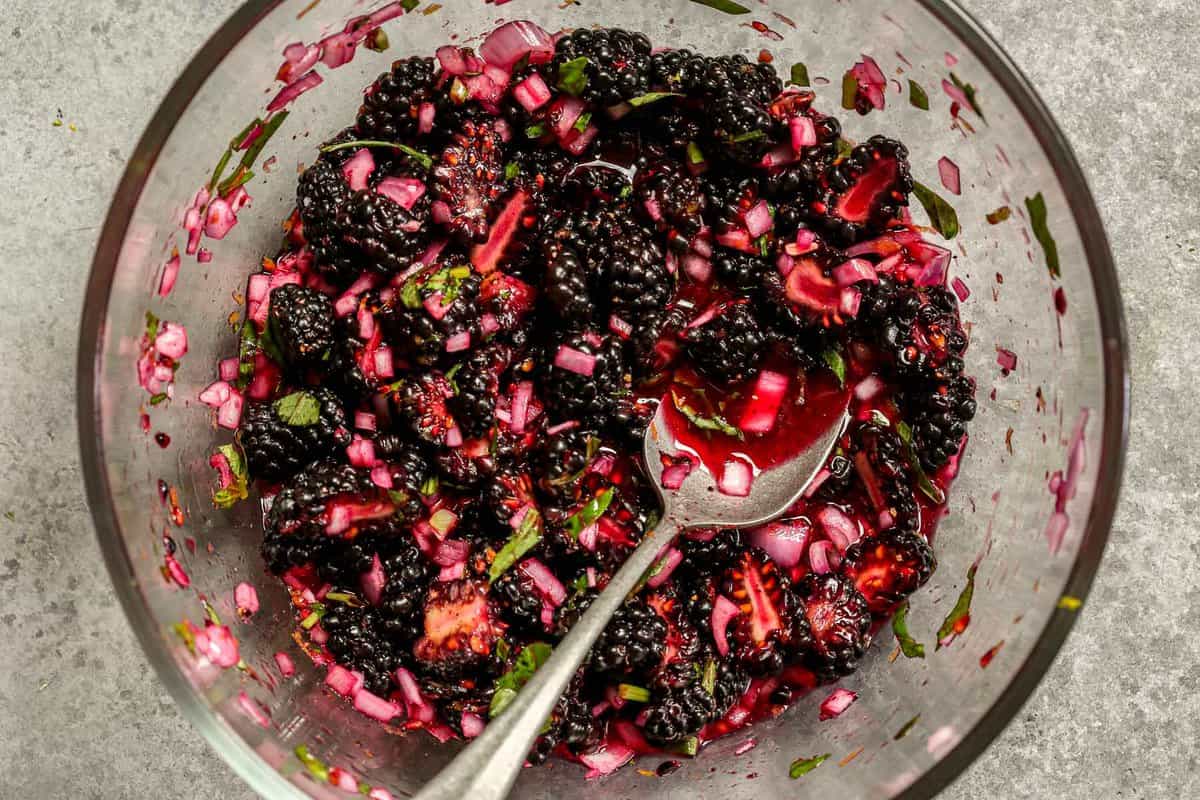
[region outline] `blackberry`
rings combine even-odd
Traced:
[[[627,396],[619,399],[609,419],[607,431],[626,448],[635,452],[643,446],[647,429],[657,410],[657,401],[649,401],[638,399],[632,396]]]
[[[817,204],[823,212],[823,221],[828,231],[840,244],[847,245],[878,235],[897,220],[913,189],[907,149],[901,142],[875,135],[865,143],[856,147],[846,159],[828,172],[828,189],[824,198]]]
[[[569,597],[562,605],[555,609],[552,630],[553,635],[560,638],[564,637],[590,606],[591,603],[599,593],[599,589],[587,588]]]
[[[775,268],[772,264],[760,256],[718,246],[713,257],[713,266],[718,279],[729,288],[741,294],[748,295],[753,294],[762,287],[764,277]]]
[[[682,552],[684,559],[680,567],[693,574],[703,576],[722,574],[739,555],[744,548],[741,532],[736,529],[722,529],[715,531],[704,531],[712,534],[711,538],[703,539],[696,536],[699,532],[681,537],[677,540],[677,545]]]
[[[818,575],[811,572],[796,585],[796,594],[811,631],[811,645],[804,653],[805,664],[822,679],[830,679],[846,675],[854,671],[870,643],[871,614],[866,601],[851,581],[837,574]]]
[[[577,29],[557,42],[552,64],[557,84],[562,86],[569,77],[564,65],[584,56],[586,60],[583,69],[585,80],[581,93],[582,98],[603,107],[612,106],[648,92],[650,87],[649,74],[651,44],[643,34],[614,28]]]
[[[686,152],[688,146],[701,140],[704,128],[703,122],[693,111],[678,104],[670,105],[664,100],[652,104],[653,116],[647,115],[643,121],[642,132],[647,139],[661,144],[677,154]]]
[[[649,669],[660,661],[664,651],[667,626],[663,619],[641,599],[633,599],[626,602],[612,618],[591,651],[590,664],[596,671],[622,674],[639,673]]]
[[[613,337],[586,330],[579,333],[570,333],[548,346],[540,377],[541,390],[539,394],[559,420],[579,420],[589,423],[606,419],[612,412],[619,398],[629,391],[630,378],[625,367],[623,354],[619,341]],[[595,361],[590,376],[557,366],[554,362],[560,347],[567,347],[594,357]]]
[[[435,446],[443,445],[450,431],[458,429],[458,423],[449,410],[447,400],[453,396],[453,387],[442,373],[434,371],[425,373],[405,382],[392,397],[398,413],[418,439]]]
[[[605,163],[574,164],[561,180],[560,195],[577,207],[588,208],[594,207],[603,208],[612,206],[629,193],[631,184],[625,171],[617,169]]]
[[[764,106],[772,101],[782,90],[782,82],[772,64],[752,62],[739,54],[709,58],[684,49],[659,51],[651,57],[651,78],[656,86],[710,100],[717,97],[730,94],[743,95]]]
[[[381,74],[366,92],[357,116],[356,130],[361,138],[395,142],[407,140],[417,133],[419,108],[422,103],[433,101],[437,67],[433,58],[413,57],[394,61],[389,71]]]
[[[645,735],[650,742],[662,745],[674,743],[698,733],[706,725],[724,716],[745,690],[748,680],[747,676],[735,665],[723,661],[714,663],[715,678],[711,693],[702,680],[694,681],[684,686],[669,690],[647,707],[644,728]],[[696,664],[693,669],[702,673],[708,666]]]
[[[971,378],[961,376],[951,381],[926,384],[923,391],[915,387],[908,387],[897,397],[906,415],[910,420],[914,447],[925,470],[936,471],[957,453],[967,432],[967,424],[976,415],[975,384]]]
[[[325,519],[329,501],[343,497],[352,500],[365,500],[379,496],[379,490],[370,479],[368,471],[330,461],[322,461],[311,464],[286,482],[275,497],[266,517],[267,533],[304,535],[313,534],[324,535]]]
[[[665,160],[650,164],[638,171],[634,181],[634,192],[642,207],[661,230],[667,233],[669,240],[682,242],[682,250],[699,232],[704,224],[703,215],[706,205],[706,199],[699,181],[688,173],[678,162]]]
[[[456,489],[473,489],[494,470],[494,463],[488,454],[477,456],[468,452],[466,447],[448,447],[439,450],[433,459],[443,482]]]
[[[297,210],[303,226],[305,238],[315,257],[315,268],[323,277],[337,285],[348,283],[356,274],[353,262],[344,255],[340,243],[337,219],[340,210],[352,193],[341,167],[345,159],[345,150],[323,154],[300,175],[297,190]]]
[[[494,475],[490,476],[488,484],[483,493],[483,499],[495,523],[502,530],[508,533],[511,520],[524,508],[537,506],[532,481],[529,474],[512,467],[505,466],[497,470]]]
[[[431,192],[435,201],[444,204],[448,219],[444,222],[452,234],[464,244],[486,241],[491,214],[503,192],[504,146],[492,123],[468,121],[441,154],[432,173]]]
[[[332,304],[326,296],[317,291],[294,284],[286,284],[271,291],[269,309],[269,320],[275,340],[287,362],[292,365],[304,365],[317,363],[328,357],[333,344],[334,317]]]
[[[742,215],[756,205],[760,198],[760,188],[757,180],[742,174],[725,172],[715,172],[710,174],[706,173],[702,178],[702,185],[707,197],[707,217],[714,232],[718,234],[736,230],[744,231]]]
[[[472,580],[434,583],[425,598],[423,634],[413,647],[416,664],[423,674],[437,681],[456,683],[479,673],[489,660],[495,645],[504,632],[505,626],[498,618],[494,602],[488,597],[486,584]]]
[[[669,305],[666,311],[645,315],[635,327],[627,344],[635,376],[639,379],[653,378],[664,373],[674,360],[679,350],[678,336],[690,320],[690,309],[680,303]]]
[[[528,345],[528,325],[524,322],[534,311],[537,293],[536,288],[517,277],[497,270],[484,277],[479,287],[479,304],[482,314],[491,316],[497,329],[490,335],[505,337],[516,353],[521,353]]]
[[[423,195],[410,210],[373,189],[364,189],[352,193],[339,210],[336,220],[338,245],[349,260],[378,274],[387,277],[407,269],[424,250],[428,243],[426,232],[429,201]]]
[[[249,471],[257,479],[276,480],[288,477],[312,461],[349,444],[351,440],[343,407],[337,396],[329,388],[318,387],[294,392],[278,400],[248,404],[238,431],[238,439],[245,453]]]
[[[540,633],[544,627],[541,620],[542,601],[532,581],[519,570],[509,570],[491,584],[491,590],[496,599],[501,617],[509,625],[511,630],[535,634]]]
[[[741,164],[756,164],[774,144],[772,136],[773,121],[764,107],[749,97],[732,93],[718,96],[708,108],[712,126],[709,133],[714,150]]]
[[[936,568],[936,560],[932,549],[921,535],[890,529],[862,539],[847,549],[839,571],[852,581],[866,600],[870,611],[877,616],[886,616],[901,602],[927,582]]]
[[[631,323],[639,321],[647,314],[664,308],[673,294],[674,286],[673,279],[666,268],[662,253],[650,237],[631,232],[613,241],[607,253],[604,276],[604,282],[608,289],[612,312]]]
[[[433,263],[408,279],[400,291],[400,305],[381,315],[380,321],[397,354],[417,365],[427,367],[439,362],[451,337],[466,334],[468,347],[479,339],[481,313],[478,301],[482,279],[466,264],[445,265]]]
[[[512,360],[512,350],[503,344],[493,344],[472,351],[458,366],[451,381],[454,393],[446,402],[466,437],[478,437],[484,435],[492,426],[495,420],[496,402],[500,392],[500,380]]]
[[[392,638],[409,644],[415,641],[422,632],[422,609],[420,601],[436,574],[434,565],[425,559],[407,532],[401,532],[399,536],[393,537],[386,543],[384,551],[380,555],[386,580],[377,614],[382,629]]]
[[[594,458],[600,445],[600,439],[594,431],[577,428],[551,434],[543,433],[539,438],[535,449],[531,456],[531,472],[537,476],[536,488],[541,496],[549,502],[561,505],[571,505],[578,496],[583,474]]]
[[[851,433],[852,458],[859,480],[863,483],[869,500],[876,513],[887,513],[892,517],[896,526],[907,531],[916,531],[920,525],[920,513],[912,488],[914,481],[904,444],[897,432],[891,428],[868,422],[859,424]]]
[[[585,698],[584,694],[587,688],[585,671],[580,669],[556,705],[548,722],[549,728],[536,742],[528,757],[529,763],[542,764],[559,745],[564,745],[573,752],[578,752],[597,738],[596,724],[591,711],[592,705]]]
[[[328,634],[326,646],[340,664],[360,672],[364,679],[364,688],[377,695],[386,697],[390,693],[392,672],[404,662],[402,652],[381,629],[376,611],[371,608],[361,607],[357,608],[339,603],[329,603],[327,613],[321,618],[321,626]]]
[[[696,369],[713,380],[723,384],[732,384],[746,379],[755,373],[764,354],[765,337],[748,301],[738,300],[720,305],[711,318],[684,331],[682,335],[685,351]]]
[[[556,240],[552,240],[543,247],[546,270],[544,297],[560,322],[570,330],[578,330],[588,326],[593,319],[594,304],[589,294],[588,270],[575,252],[568,246]]]

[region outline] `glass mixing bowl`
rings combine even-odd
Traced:
[[[954,202],[962,225],[952,272],[973,291],[962,310],[972,326],[968,368],[979,380],[980,411],[937,543],[941,565],[931,583],[913,598],[908,628],[925,646],[925,658],[896,657],[892,632],[883,630],[860,671],[841,683],[859,698],[840,718],[818,723],[817,707],[827,691],[815,692],[782,716],[714,744],[666,778],[645,775],[632,767],[595,782],[563,762],[523,773],[515,797],[782,797],[798,792],[861,798],[930,797],[957,775],[1015,715],[1060,647],[1095,574],[1116,504],[1128,420],[1125,344],[1117,281],[1098,214],[1069,147],[1033,91],[995,42],[954,4],[935,0],[847,3],[747,0],[753,11],[740,16],[688,1],[484,4],[481,0],[442,0],[385,24],[390,49],[383,55],[360,47],[354,60],[334,70],[318,63],[325,84],[290,103],[291,114],[259,159],[278,165],[247,184],[254,201],[226,239],[208,242],[210,263],[186,256],[170,296],[158,297],[159,276],[174,247],[184,250],[183,214],[227,143],[278,91],[274,77],[287,43],[315,41],[365,10],[353,0],[253,0],[230,18],[175,82],[139,144],[116,194],[97,250],[82,321],[79,368],[80,439],[90,502],[113,583],[142,645],[166,686],[219,753],[259,792],[268,797],[339,796],[314,760],[346,769],[365,785],[411,794],[457,750],[425,736],[390,733],[322,689],[322,677],[290,638],[294,623],[286,591],[260,567],[257,503],[215,510],[208,455],[229,436],[195,397],[237,345],[227,318],[252,266],[275,250],[293,198],[298,164],[313,161],[316,143],[353,118],[361,90],[397,56],[427,53],[450,37],[469,43],[505,19],[530,18],[547,29],[602,24],[643,30],[656,43],[713,53],[769,51],[785,76],[791,64],[805,62],[822,106],[840,115],[852,140],[881,131],[909,143],[916,178]],[[146,310],[187,326],[190,347],[175,378],[173,401],[155,406],[135,378]],[[193,655],[175,630],[181,619],[203,624],[202,597],[234,629],[246,669],[224,669]],[[866,52],[890,78],[885,110],[865,117],[839,109],[843,74]],[[939,649],[935,633],[968,587],[974,589],[967,628]],[[237,621],[231,590],[242,580],[257,586],[262,607],[249,623]],[[944,155],[961,167],[963,194],[958,198],[940,188],[937,163]],[[175,557],[190,577],[189,589],[165,577],[164,532],[178,544]],[[951,109],[952,75],[973,87],[978,110]],[[788,774],[791,761],[829,753],[829,762],[794,783]],[[278,650],[292,654],[298,674],[281,680],[272,658]],[[909,102],[910,78],[928,92],[928,112]],[[1052,234],[1062,275],[1051,275],[1043,241]],[[1042,196],[1047,225],[1035,224],[1025,200]],[[999,349],[1017,354],[1015,370],[998,365]],[[1002,207],[1012,216],[993,225],[986,217]],[[154,443],[157,430],[170,435],[168,448]]]

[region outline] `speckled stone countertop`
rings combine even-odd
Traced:
[[[181,716],[144,659],[110,589],[83,497],[73,419],[76,324],[95,240],[110,197],[133,146],[164,91],[164,78],[178,73],[194,48],[237,5],[231,0],[4,0],[0,17],[0,153],[0,274],[6,283],[0,303],[0,631],[0,798],[37,798],[254,797]],[[1200,797],[1200,638],[1187,634],[1200,616],[1200,533],[1196,479],[1200,457],[1200,405],[1187,400],[1200,378],[1192,344],[1200,316],[1200,225],[1200,106],[1190,88],[1200,84],[1200,60],[1189,56],[1200,36],[1197,0],[1059,0],[1051,12],[1042,0],[962,0],[1028,73],[1076,148],[1105,218],[1126,295],[1135,398],[1125,492],[1103,566],[1076,629],[1040,688],[999,740],[944,794],[944,798],[1170,799]],[[52,126],[58,108],[67,124]]]

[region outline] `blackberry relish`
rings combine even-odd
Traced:
[[[771,468],[829,398],[849,398],[852,422],[808,492],[780,521],[749,531],[696,530],[683,535],[602,634],[529,756],[536,764],[555,754],[610,772],[636,753],[694,754],[701,744],[780,710],[799,694],[855,671],[875,632],[937,567],[930,541],[976,410],[974,381],[963,372],[967,340],[954,293],[945,288],[951,253],[926,239],[907,214],[913,183],[905,145],[882,136],[848,144],[837,120],[814,109],[814,93],[784,85],[771,64],[653,47],[643,34],[616,29],[575,30],[556,40],[530,22],[513,22],[494,31],[477,52],[447,44],[431,57],[399,59],[367,89],[355,121],[328,141],[300,177],[285,246],[252,278],[237,377],[226,387],[246,399],[236,439],[268,505],[261,549],[267,569],[289,586],[310,655],[330,668],[330,685],[370,716],[445,736],[472,736],[504,708],[654,522],[658,502],[640,461],[642,436],[659,403],[698,445],[665,468],[663,483],[682,482],[693,468],[713,469],[723,492],[744,494],[754,470]],[[732,452],[752,455],[735,471],[725,459]]]

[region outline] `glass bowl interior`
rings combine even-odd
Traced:
[[[176,286],[165,299],[156,293],[165,262],[187,242],[179,223],[227,142],[270,101],[285,44],[315,41],[363,11],[356,2],[257,1],[236,12],[178,79],[145,134],[117,193],[97,251],[81,329],[79,424],[90,500],[112,578],[141,643],[179,703],[220,753],[258,792],[270,797],[339,796],[301,763],[296,748],[350,771],[364,784],[410,794],[456,752],[422,734],[396,736],[322,689],[323,671],[310,664],[290,638],[294,626],[288,595],[260,566],[258,503],[215,510],[209,454],[229,436],[196,398],[237,343],[227,319],[252,267],[276,249],[293,200],[297,165],[312,162],[316,144],[353,118],[363,88],[396,57],[428,53],[449,38],[469,45],[505,19],[530,18],[549,30],[598,24],[642,30],[657,44],[755,56],[765,49],[786,77],[792,64],[805,63],[823,108],[841,117],[850,140],[881,132],[909,143],[916,179],[951,199],[962,225],[951,273],[972,292],[962,307],[972,335],[967,370],[978,378],[980,411],[938,540],[939,571],[912,601],[908,629],[925,644],[925,658],[898,657],[890,631],[882,632],[860,671],[842,682],[859,700],[837,720],[817,722],[818,691],[777,718],[713,744],[666,779],[627,769],[600,781],[584,781],[580,771],[563,763],[523,773],[515,797],[699,796],[741,798],[794,794],[787,768],[794,759],[831,753],[830,763],[803,778],[805,791],[868,798],[933,795],[987,745],[1027,697],[1063,640],[1100,559],[1117,496],[1127,420],[1123,330],[1115,275],[1097,213],[1069,149],[1036,97],[998,47],[957,8],[941,1],[890,0],[872,3],[754,2],[749,14],[733,15],[687,0],[635,5],[614,0],[496,5],[470,0],[427,4],[385,25],[391,48],[381,54],[361,48],[352,61],[334,70],[318,65],[325,82],[290,105],[290,116],[260,158],[275,160],[246,186],[254,200],[226,239],[208,242],[210,263],[185,255]],[[169,404],[152,405],[135,376],[146,311],[187,326],[189,343]],[[202,597],[235,629],[246,670],[223,669],[193,656],[176,632],[177,622],[203,620]],[[864,117],[840,109],[842,74],[865,53],[876,59],[889,79],[885,109]],[[945,648],[935,644],[939,627],[971,585],[970,624]],[[231,589],[242,580],[257,586],[262,608],[249,623],[237,622]],[[164,577],[164,532],[171,534],[192,584],[186,590]],[[946,155],[961,168],[962,197],[941,189],[937,164]],[[955,81],[971,85],[977,109],[951,109]],[[283,681],[272,661],[276,651],[291,652],[299,672]],[[1073,491],[1050,492],[1052,475],[1074,471]],[[160,498],[160,480],[178,499],[183,524]],[[928,93],[928,111],[910,102],[910,79]],[[1001,370],[997,349],[1017,354],[1016,369]],[[1043,227],[1031,212],[1040,196],[1048,212]],[[1052,236],[1059,269],[1050,274],[1047,235]],[[169,448],[154,444],[157,430],[170,435]],[[749,738],[756,746],[735,756]]]

